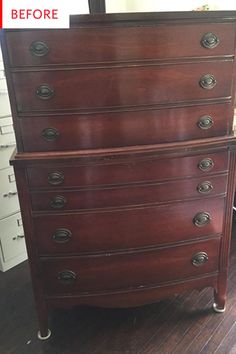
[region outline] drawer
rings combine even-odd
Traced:
[[[4,93],[0,92],[0,120],[2,116],[3,117],[12,115],[11,114],[11,111],[9,99],[8,94],[7,92]]]
[[[1,229],[0,236],[1,249],[3,257],[3,262],[8,262],[12,259],[16,257],[20,254],[26,252],[25,242],[24,237],[24,232],[20,212],[9,217],[0,220],[0,225]]]
[[[32,166],[27,168],[27,176],[30,189],[56,189],[60,186],[60,189],[76,187],[103,185],[120,185],[130,183],[147,182],[177,178],[184,178],[192,176],[198,176],[204,178],[210,173],[226,172],[228,170],[229,156],[226,150],[215,153],[206,152],[197,155],[180,157],[162,158],[158,155],[144,158],[138,158],[134,156],[121,160],[111,160],[96,161],[92,164],[90,163],[78,165],[73,161],[69,164],[65,165],[62,163],[58,164],[49,162]]]
[[[40,255],[61,255],[91,253],[110,252],[117,250],[133,249],[144,247],[151,247],[164,244],[170,244],[175,242],[199,239],[216,234],[222,234],[225,202],[224,198],[212,198],[195,201],[177,203],[173,203],[168,205],[116,210],[69,214],[34,216],[34,233],[38,251]],[[196,217],[207,215],[210,215],[205,220],[205,224],[200,227],[195,224]]]
[[[231,133],[232,119],[233,113],[231,104],[218,104],[195,107],[173,108],[168,109],[116,112],[86,114],[76,115],[25,117],[19,120],[24,150],[29,152],[38,151],[52,151],[86,149],[115,147],[126,146],[133,146],[143,144],[153,144],[206,138],[223,135]],[[221,119],[223,115],[226,119]]]
[[[158,25],[157,22],[148,26],[148,21],[145,26],[136,26],[134,21],[131,26],[116,25],[116,27],[106,27],[86,28],[71,29],[67,31],[63,30],[27,30],[20,33],[14,31],[6,33],[6,37],[11,66],[18,66],[58,64],[68,64],[102,62],[151,60],[158,59],[186,57],[186,56],[195,57],[222,55],[234,55],[234,42],[235,24],[211,23],[192,24],[180,25],[168,24],[168,27],[162,24]],[[205,47],[201,44],[204,35],[210,32],[215,34],[219,38],[219,43],[215,48],[209,49]],[[87,45],[92,42],[94,45]]]
[[[171,65],[132,66],[79,69],[44,71],[24,72],[12,73],[13,83],[15,88],[15,92],[17,104],[17,110],[20,112],[73,110],[116,108],[161,104],[168,104],[175,102],[216,99],[232,96],[232,83],[233,61],[231,60]],[[200,81],[205,84],[211,83],[216,85],[211,89],[201,87]],[[205,79],[208,74],[212,76],[209,80]]]
[[[20,209],[19,205],[17,192],[14,172],[12,167],[11,167],[1,170],[0,171],[0,179],[1,183],[0,188],[0,218],[7,216],[19,210]]]
[[[9,161],[15,149],[15,142],[10,143],[6,144],[1,144],[0,147],[0,170],[9,167],[10,165]]]
[[[157,204],[177,200],[182,200],[192,198],[200,198],[223,194],[226,192],[227,174],[219,176],[213,176],[205,178],[195,178],[166,182],[154,183],[143,185],[131,185],[119,187],[80,190],[48,192],[31,192],[32,209],[35,211],[49,211],[72,210],[87,209],[106,208],[126,206],[152,204]]]
[[[157,285],[163,283],[187,279],[188,278],[200,277],[210,273],[217,272],[219,268],[219,255],[220,239],[218,238],[213,240],[175,247],[159,249],[160,250],[115,255],[111,255],[63,258],[55,258],[41,259],[41,275],[45,293],[49,295],[101,292],[107,291],[130,290],[136,288],[143,288]],[[206,262],[199,265],[197,260],[201,258],[203,254],[202,260]]]
[[[13,125],[11,116],[6,116],[8,117],[0,118],[0,145],[4,147],[6,145],[12,145],[12,143],[15,143],[15,137]]]

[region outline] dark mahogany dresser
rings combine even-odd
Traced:
[[[234,101],[234,85],[236,12],[218,12],[152,13],[72,16],[70,30],[5,30],[2,34],[2,45],[17,142],[17,151],[11,162],[15,169],[40,328],[39,337],[44,340],[50,336],[48,325],[48,311],[53,308],[87,304],[108,307],[123,307],[147,304],[191,289],[214,288],[214,310],[222,313],[225,309],[228,259],[230,242],[235,173],[235,140],[232,129]]]

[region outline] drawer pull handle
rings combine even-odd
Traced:
[[[54,128],[50,127],[51,128],[46,128],[41,132],[41,136],[47,141],[54,141],[58,138],[59,134],[58,130]]]
[[[205,212],[201,212],[196,214],[193,220],[194,225],[198,227],[203,227],[209,224],[211,220],[211,217],[209,213]]]
[[[64,284],[70,284],[74,283],[77,277],[75,273],[73,271],[69,270],[66,270],[59,272],[58,277],[57,277],[60,282]]]
[[[15,192],[11,192],[11,191],[2,195],[4,196],[2,197],[7,198],[5,197],[12,198],[10,197],[15,196],[19,193]]]
[[[198,123],[198,127],[201,129],[206,130],[212,127],[214,123],[212,117],[207,115],[204,115],[206,116],[202,116],[199,120]]]
[[[200,86],[204,89],[208,89],[208,90],[212,89],[216,86],[217,82],[215,78],[212,74],[207,74],[201,77],[199,82]]]
[[[216,47],[217,47],[220,42],[219,38],[213,33],[209,32],[207,33],[202,37],[201,42],[202,46],[208,49],[212,49]]]
[[[61,229],[57,229],[54,233],[52,237],[55,242],[60,243],[65,243],[69,241],[72,235],[71,231],[69,229],[63,228],[59,228]]]
[[[2,144],[0,145],[0,149],[6,149],[11,147],[15,147],[16,144],[14,143],[10,143],[8,144]]]
[[[205,181],[201,183],[197,186],[197,191],[202,194],[206,194],[210,193],[213,189],[213,186],[211,182],[209,181]]]
[[[51,99],[53,97],[54,93],[54,89],[47,85],[40,85],[36,90],[36,94],[38,98],[45,100]]]
[[[207,171],[211,170],[214,166],[214,161],[210,158],[205,158],[199,162],[198,167],[199,169],[203,171]]]
[[[47,44],[43,41],[34,41],[30,46],[29,51],[30,49],[31,54],[33,54],[35,56],[41,57],[46,55],[49,51],[49,48]]]
[[[13,238],[14,241],[17,240],[25,238],[24,234],[20,235],[18,235],[14,237]]]
[[[197,267],[201,266],[207,262],[208,260],[208,256],[206,252],[199,252],[194,255],[193,256],[191,261],[192,265]]]
[[[54,185],[61,185],[64,181],[64,177],[63,173],[57,171],[49,173],[48,178],[48,180],[49,184]]]
[[[56,209],[62,209],[65,205],[67,203],[66,199],[62,196],[58,195],[59,196],[56,196],[52,199],[50,203],[51,207],[51,208]]]

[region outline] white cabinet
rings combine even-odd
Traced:
[[[0,56],[0,270],[5,271],[23,261],[27,258],[24,235],[16,186],[13,168],[9,164],[9,160],[15,148],[15,136],[13,128],[10,105],[9,101],[7,88],[4,70],[1,55]]]

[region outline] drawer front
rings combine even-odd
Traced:
[[[25,253],[26,251],[24,236],[24,232],[20,212],[9,217],[0,220],[0,225],[1,229],[0,236],[0,240],[3,257],[4,262],[8,262],[8,261],[22,253]]]
[[[62,189],[82,186],[111,185],[120,185],[128,183],[134,183],[147,181],[148,182],[166,179],[171,179],[179,177],[183,178],[193,176],[198,176],[203,178],[210,173],[228,172],[229,154],[226,150],[215,153],[204,153],[192,156],[165,158],[160,158],[160,156],[154,156],[147,158],[136,158],[133,156],[122,161],[106,161],[98,161],[91,164],[76,166],[76,162],[69,165],[57,164],[51,164],[37,165],[27,168],[27,176],[30,189],[56,189],[59,187]]]
[[[10,165],[9,161],[15,149],[15,142],[10,143],[6,144],[1,144],[0,147],[0,170],[9,167]]]
[[[213,198],[195,201],[178,203],[173,203],[168,205],[118,210],[69,214],[34,216],[34,230],[35,240],[39,254],[44,255],[61,255],[104,252],[110,252],[116,250],[120,250],[140,248],[189,240],[199,239],[216,234],[221,235],[222,231],[224,216],[224,198]],[[196,218],[202,213],[207,213],[210,217],[202,227],[196,226]]]
[[[1,183],[0,188],[0,218],[8,215],[19,210],[20,209],[19,205],[17,192],[14,172],[12,167],[11,167],[1,170],[0,171],[0,179]]]
[[[64,191],[50,192],[31,192],[32,209],[35,211],[51,211],[56,212],[62,210],[69,210],[103,208],[117,207],[133,205],[156,204],[176,200],[182,200],[190,198],[200,198],[223,194],[226,192],[227,174],[224,175],[207,177],[206,179],[202,178],[197,178],[143,185],[131,185],[119,187],[85,190]]]
[[[110,113],[81,115],[72,115],[41,117],[25,117],[19,120],[24,150],[29,152],[36,151],[53,151],[68,150],[130,146],[144,144],[153,144],[192,139],[199,139],[228,134],[232,121],[233,112],[231,104],[220,104],[216,105],[211,105],[195,107],[190,107],[154,110],[148,110]],[[53,127],[55,134],[48,137],[47,135]],[[223,115],[226,119],[221,119]]]
[[[230,60],[226,61],[221,61],[160,66],[162,65],[119,67],[114,67],[87,69],[60,70],[48,71],[20,72],[12,74],[15,90],[18,112],[45,111],[57,111],[61,109],[87,109],[150,105],[155,104],[165,104],[178,101],[188,101],[206,99],[216,99],[224,97],[230,97],[232,93],[232,77],[233,61]],[[200,82],[201,81],[215,83],[215,86],[211,89],[201,87]],[[213,76],[208,81],[205,76],[209,74]]]
[[[3,148],[10,145],[12,146],[15,141],[15,136],[13,127],[12,120],[11,116],[6,116],[8,117],[0,118],[0,145]]]
[[[82,257],[60,258],[41,259],[41,274],[45,293],[51,295],[62,294],[85,293],[105,291],[127,290],[129,289],[155,285],[165,282],[169,282],[193,277],[202,276],[206,273],[217,272],[219,265],[219,253],[220,239],[217,238],[210,241],[201,242],[189,245],[161,249],[154,251],[115,255]],[[203,261],[207,262],[196,266],[197,260],[204,253]]]
[[[11,66],[45,65],[52,64],[67,64],[101,62],[150,60],[157,59],[200,56],[222,55],[225,54],[234,55],[234,44],[235,24],[229,24],[215,23],[207,24],[171,25],[165,26],[161,25],[141,26],[130,26],[107,28],[98,27],[86,29],[86,28],[71,29],[67,31],[63,30],[32,30],[17,32],[7,32],[6,35]],[[215,48],[209,49],[205,47],[201,44],[204,35],[209,32],[214,34],[219,40],[218,44]]]
[[[9,101],[8,93],[1,93],[0,91],[0,120],[1,118],[1,117],[10,116],[11,114],[10,102]]]

